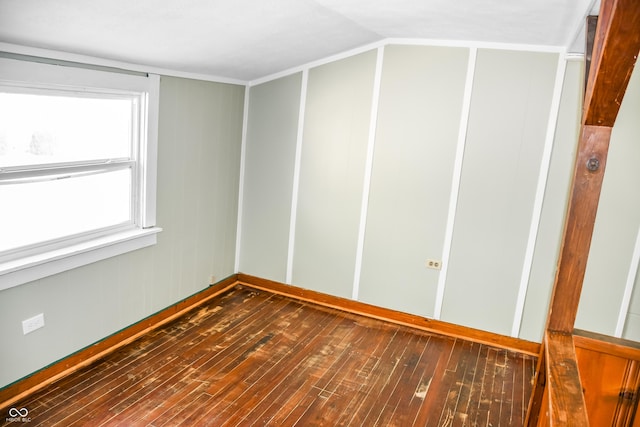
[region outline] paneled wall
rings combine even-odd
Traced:
[[[255,87],[251,89],[247,128],[244,181],[243,220],[240,246],[245,249],[239,262],[240,272],[250,268],[256,276],[265,277],[284,282],[286,277],[293,184],[302,73],[298,73],[293,75]]]
[[[449,204],[456,158],[470,52],[464,48],[426,47],[420,46],[389,46],[385,49],[375,139],[375,148],[367,213],[359,297],[366,302],[434,318],[439,271],[425,268],[426,259],[441,260],[446,235]]]
[[[158,155],[157,224],[163,228],[156,245],[0,292],[0,335],[4,343],[0,352],[0,388],[16,380],[142,319],[208,286],[211,274],[220,279],[234,273],[234,264],[244,87],[175,78],[161,77]],[[22,334],[21,321],[44,312],[45,327],[27,335]]]
[[[371,51],[309,70],[300,163],[299,186],[297,198],[292,277],[291,281],[302,286],[340,296],[351,296],[354,272],[367,146],[376,58],[375,51]]]
[[[275,94],[272,103],[264,103],[259,96],[297,74],[250,87],[249,130],[258,121],[281,114],[272,110],[287,110],[291,116],[269,127],[267,133],[247,132],[246,159],[257,158],[259,152],[268,152],[275,165],[261,165],[261,178],[245,176],[240,253],[240,271],[386,307],[531,340],[540,340],[553,278],[574,147],[582,73],[579,62],[567,64],[558,52],[416,45],[390,45],[302,70],[302,81],[296,94],[291,86]],[[282,236],[266,226],[258,211],[274,216],[274,228],[289,223],[289,244],[285,249]],[[426,260],[442,261],[442,269],[428,269]],[[288,175],[286,187],[276,184],[279,174]],[[277,260],[277,265],[265,268],[262,259]],[[289,103],[301,101],[298,109]]]
[[[480,50],[477,57],[458,206],[456,213],[451,256],[443,306],[443,319],[451,322],[507,334],[511,332],[512,325],[526,251],[529,244],[529,228],[533,217],[535,198],[551,105],[558,55],[544,53]]]

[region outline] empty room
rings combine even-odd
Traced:
[[[640,426],[636,413],[640,399],[640,173],[640,71],[634,66],[640,49],[640,5],[632,0],[528,0],[523,2],[310,0],[168,1],[0,0],[0,425],[111,426],[289,425],[310,426]]]

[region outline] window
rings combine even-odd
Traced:
[[[158,78],[7,59],[0,58],[0,290],[5,288],[120,253],[155,243],[155,233],[159,231],[155,224],[155,167]]]

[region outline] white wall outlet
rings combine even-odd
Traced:
[[[438,260],[428,259],[426,262],[426,267],[432,269],[441,270],[442,266],[442,261]]]
[[[209,279],[209,284],[211,285],[215,284],[217,280],[216,276],[212,275],[211,275]]]
[[[41,313],[37,315],[28,319],[22,321],[23,334],[25,335],[34,331],[40,328],[44,327],[45,323],[44,319],[44,315],[45,314]]]

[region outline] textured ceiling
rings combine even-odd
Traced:
[[[0,0],[0,43],[49,49],[190,73],[204,74],[248,81],[278,72],[354,48],[389,38],[415,38],[451,41],[520,44],[560,47],[574,53],[582,51],[584,18],[598,9],[597,0],[256,0],[24,0]]]

